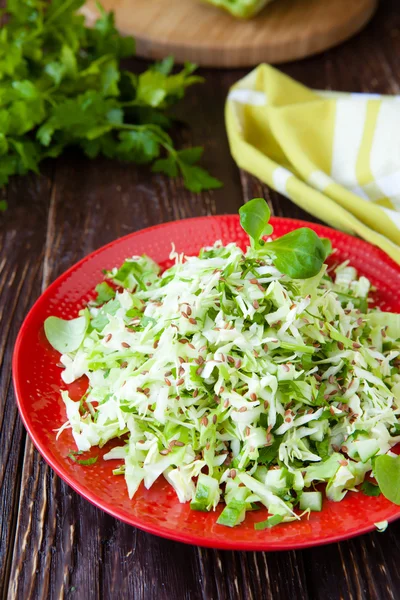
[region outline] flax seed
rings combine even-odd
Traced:
[[[107,344],[112,338],[112,334],[110,332],[104,339],[104,340]]]

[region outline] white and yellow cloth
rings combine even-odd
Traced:
[[[226,105],[226,124],[232,154],[238,165],[251,173],[316,217],[340,229],[360,236],[381,248],[400,264],[400,97],[371,94],[356,94],[314,91],[302,85],[268,65],[261,65],[231,88]]]

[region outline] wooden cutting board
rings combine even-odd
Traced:
[[[256,18],[247,21],[237,20],[228,14],[198,0],[101,0],[104,8],[115,10],[117,26],[122,33],[132,35],[136,38],[138,55],[146,58],[159,59],[172,54],[177,62],[192,61],[202,66],[221,67],[249,67],[261,62],[278,63],[299,59],[322,51],[343,41],[359,31],[369,20],[375,11],[378,0],[276,0],[265,8]],[[83,10],[90,24],[95,18],[97,11],[94,0],[89,0]]]

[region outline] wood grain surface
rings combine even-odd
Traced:
[[[224,101],[229,86],[245,72],[203,71],[207,83],[190,91],[177,112],[187,126],[178,127],[174,134],[183,143],[205,144],[205,164],[226,183],[224,189],[196,196],[184,190],[181,181],[174,182],[141,168],[104,159],[90,161],[72,151],[45,166],[41,177],[15,178],[3,193],[10,207],[0,218],[0,357],[1,361],[0,434],[0,595],[11,600],[182,600],[387,600],[400,599],[400,522],[393,523],[384,534],[374,533],[338,544],[301,551],[276,553],[228,552],[186,546],[141,532],[101,512],[77,495],[49,469],[31,445],[18,417],[11,382],[11,358],[16,333],[29,307],[45,287],[75,261],[114,238],[152,224],[199,215],[235,212],[244,200],[263,194],[276,215],[311,218],[290,202],[237,169],[229,155],[222,116]],[[323,89],[400,93],[400,8],[398,0],[382,0],[376,17],[360,36],[327,53],[282,69],[309,86]]]
[[[368,22],[375,10],[378,0],[276,0],[253,19],[245,20],[236,19],[229,14],[198,0],[103,0],[102,4],[108,9],[115,10],[117,27],[124,33],[136,36],[138,55],[146,58],[159,59],[172,54],[180,63],[188,60],[207,67],[246,67],[255,65],[261,62],[278,63],[301,58],[320,52],[341,42],[357,32]],[[93,22],[97,13],[96,0],[89,0],[83,10],[89,22]]]

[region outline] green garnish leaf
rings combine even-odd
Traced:
[[[47,339],[52,346],[59,352],[63,354],[75,351],[80,347],[84,339],[89,322],[89,316],[86,311],[84,315],[72,320],[66,320],[53,316],[48,317],[45,321],[44,328]]]
[[[274,263],[279,270],[294,279],[306,279],[315,276],[320,270],[326,258],[327,247],[314,231],[308,228],[299,228],[265,245],[264,248],[265,252],[274,254]]]
[[[318,274],[326,258],[331,253],[331,244],[329,240],[320,238],[314,231],[308,228],[299,228],[273,241],[264,243],[261,237],[271,234],[273,230],[272,226],[268,223],[270,218],[270,210],[265,200],[261,198],[254,198],[239,209],[240,221],[242,227],[250,237],[252,247],[259,251],[260,256],[265,254],[273,257],[275,266],[283,273],[294,279],[308,279]]]
[[[273,231],[273,227],[268,222],[270,218],[270,210],[266,202],[263,198],[255,198],[248,202],[239,209],[240,221],[242,227],[251,239],[252,243],[256,246],[258,245],[261,238],[265,235],[270,235]]]
[[[377,481],[382,494],[389,500],[395,504],[400,505],[400,456],[393,457],[386,455],[380,455],[375,459],[374,470],[374,475]]]

